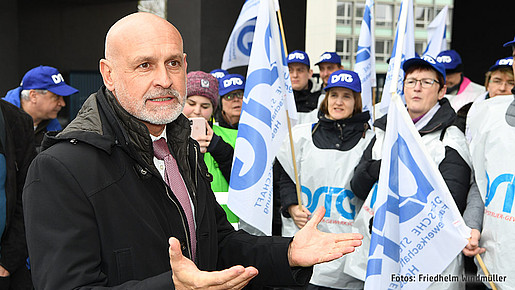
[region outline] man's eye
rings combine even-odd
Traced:
[[[149,63],[143,63],[138,66],[145,69],[148,68],[149,68],[150,64],[149,66]]]
[[[177,61],[173,60],[175,61],[171,61],[170,60],[169,65],[173,67],[177,67],[180,66],[180,62],[178,61]]]

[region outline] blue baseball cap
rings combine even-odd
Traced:
[[[498,69],[502,67],[507,67],[511,68],[513,65],[513,58],[511,55],[510,57],[502,58],[503,59],[498,59],[494,65],[489,68],[489,71],[493,71]]]
[[[214,76],[216,79],[220,79],[226,75],[229,74],[228,71],[227,71],[223,69],[215,69],[211,71],[210,74]]]
[[[288,55],[287,60],[287,64],[295,63],[299,63],[304,64],[308,66],[309,69],[310,65],[310,60],[306,52],[298,50],[296,50],[294,51]]]
[[[511,46],[515,46],[515,36],[513,41],[510,41],[504,44],[503,47]]]
[[[333,72],[330,76],[328,80],[328,85],[323,89],[327,92],[330,88],[337,87],[341,87],[350,89],[355,92],[360,93],[361,91],[361,82],[358,74],[353,71],[345,70],[340,70]]]
[[[47,90],[57,95],[64,96],[68,96],[78,92],[78,90],[66,84],[62,76],[57,69],[52,67],[46,66],[39,66],[28,71],[24,76],[21,84],[22,90],[38,89],[43,90]]]
[[[436,59],[438,62],[443,64],[445,68],[445,70],[455,70],[458,66],[462,64],[462,61],[460,55],[454,50],[446,50],[439,53]]]
[[[426,55],[421,58],[416,57],[406,60],[403,64],[403,70],[406,71],[412,66],[415,65],[429,66],[431,67],[443,76],[444,82],[446,78],[446,70],[444,64],[435,60],[435,59],[428,55]]]
[[[233,91],[238,90],[244,90],[245,86],[245,80],[243,76],[238,74],[227,74],[219,80],[219,92],[220,96],[223,96]]]
[[[339,55],[335,52],[324,52],[320,57],[319,62],[318,62],[314,65],[318,65],[321,63],[334,63],[340,65],[341,65],[341,59]]]

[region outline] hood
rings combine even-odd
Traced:
[[[77,140],[96,147],[105,151],[110,154],[111,150],[115,143],[115,136],[104,134],[101,118],[97,102],[97,92],[90,95],[81,108],[77,115],[62,132],[51,132],[47,133],[42,143],[41,150],[43,151],[48,148],[57,143],[63,141]]]
[[[19,107],[21,106],[21,102],[20,97],[22,89],[21,87],[17,87],[17,88],[11,90],[7,92],[6,96],[3,99],[12,104],[18,107]]]

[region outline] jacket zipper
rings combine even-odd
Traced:
[[[198,149],[195,143],[193,144],[195,151],[195,168],[193,169],[195,172],[195,188],[198,188],[198,175],[197,171],[198,163],[198,158],[199,154]],[[195,196],[195,193],[194,194]]]
[[[190,236],[188,235],[188,231],[183,215],[181,211],[181,207],[177,205],[177,204],[171,197],[168,188],[168,186],[165,182],[165,185],[166,193],[168,197],[177,208],[180,214],[183,227],[184,231],[186,234],[186,239],[188,252],[192,260],[196,259],[194,258],[192,253],[191,246]]]

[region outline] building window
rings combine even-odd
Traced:
[[[426,28],[433,19],[433,9],[429,7],[417,6],[419,7],[415,7],[414,14],[415,12],[415,27],[418,28]]]
[[[337,4],[337,24],[349,26],[351,25],[352,17],[352,2],[340,2],[340,0]]]
[[[361,27],[362,22],[365,8],[365,3],[355,3],[355,26],[357,27]]]
[[[393,5],[385,4],[376,4],[375,7],[375,11],[376,27],[394,28],[393,27]]]
[[[422,56],[427,46],[426,41],[415,41],[415,52],[418,53],[419,56]]]
[[[336,51],[341,57],[343,62],[344,61],[349,61],[351,58],[351,53],[352,49],[351,44],[351,39],[349,38],[337,37],[336,42]]]
[[[393,41],[391,40],[383,39],[385,40],[376,39],[375,46],[376,44],[375,48],[376,62],[385,62],[391,57]]]

